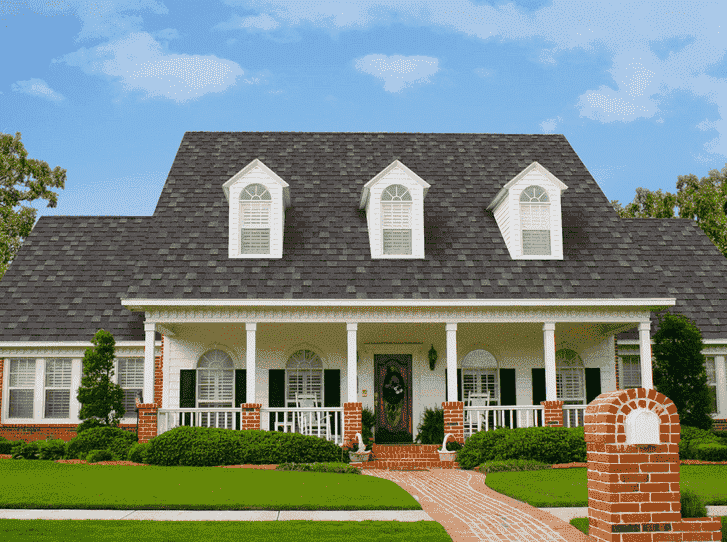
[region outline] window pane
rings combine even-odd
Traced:
[[[521,224],[520,226],[522,230],[550,230],[550,209],[549,205],[531,205],[521,204],[520,208],[521,210]]]
[[[270,229],[250,229],[242,228],[241,233],[242,240],[241,251],[244,254],[268,254],[270,251]]]
[[[621,379],[621,388],[624,389],[641,387],[640,355],[627,355],[622,357],[622,365],[623,373]]]
[[[550,230],[522,230],[523,240],[523,255],[551,255],[550,234]]]
[[[707,379],[707,383],[710,385],[716,385],[716,380],[715,361],[714,357],[710,356],[705,358],[705,364]]]
[[[45,418],[69,418],[70,390],[47,389],[45,392]]]
[[[34,390],[30,389],[26,390],[15,389],[11,389],[10,392],[9,418],[33,418],[33,402]]]
[[[382,205],[383,214],[382,227],[384,228],[401,229],[411,228],[411,212],[412,208],[411,203],[387,203]]]
[[[412,255],[412,233],[410,229],[400,230],[387,229],[383,231],[383,249],[384,254],[389,254],[394,255],[398,254],[403,255]]]
[[[255,202],[253,203],[245,203],[241,205],[241,224],[243,228],[269,227],[270,211],[271,208],[270,203]]]
[[[138,396],[141,402],[142,394],[142,389],[124,389],[123,406],[124,404],[125,411],[124,418],[137,418],[138,414],[136,411],[136,405],[135,400]]]
[[[35,359],[11,359],[10,364],[10,387],[34,387],[35,383]]]
[[[144,382],[144,362],[143,358],[132,358],[128,359],[119,359],[119,385],[123,388],[143,388]]]
[[[50,359],[46,361],[45,387],[65,388],[70,388],[71,384],[71,360],[59,359]]]
[[[578,368],[571,369],[558,369],[556,376],[556,390],[558,400],[571,401],[582,401],[584,397],[583,374],[583,370]]]

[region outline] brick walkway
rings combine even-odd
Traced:
[[[586,536],[576,528],[548,513],[495,492],[484,485],[485,476],[472,471],[433,469],[428,472],[410,472],[375,470],[365,470],[363,474],[391,480],[417,498],[425,512],[444,527],[454,542],[472,542],[476,541],[499,542],[587,542]]]

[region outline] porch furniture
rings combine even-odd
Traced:
[[[464,415],[465,416],[464,421],[465,430],[469,430],[470,435],[475,432],[474,428],[477,427],[476,431],[481,430],[481,422],[484,418],[486,427],[489,429],[489,424],[484,412],[478,411],[465,410]],[[474,393],[470,394],[465,402],[465,406],[474,407],[489,407],[490,397],[489,391],[486,393]]]
[[[274,425],[275,431],[279,431],[288,432],[295,432],[295,424],[296,422],[294,414],[291,412],[276,412],[271,414],[275,416],[275,421]]]
[[[327,415],[323,412],[310,410],[298,413],[299,430],[303,435],[322,436],[329,440],[330,434],[330,423]],[[323,408],[316,394],[296,394],[296,403],[298,408],[309,409]]]

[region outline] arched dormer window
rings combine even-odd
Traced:
[[[531,185],[522,192],[520,198],[520,214],[522,241],[522,254],[526,256],[533,255],[551,255],[550,201],[547,193],[541,186]]]
[[[575,404],[580,405],[585,404],[585,386],[584,365],[582,360],[578,353],[570,349],[561,349],[556,352],[556,386],[557,400],[563,400],[566,405],[571,404]]]
[[[245,186],[240,194],[241,240],[241,254],[270,254],[270,249],[271,208],[272,202],[271,194],[264,185],[256,183]]]
[[[407,188],[399,184],[394,184],[387,187],[383,192],[381,197],[382,213],[382,226],[383,254],[388,255],[412,255],[412,197]]]
[[[230,355],[221,350],[211,350],[200,357],[197,367],[197,408],[222,408],[233,407],[234,389],[234,365]]]
[[[296,398],[298,394],[313,395],[317,395],[316,404],[322,405],[323,395],[323,365],[319,356],[314,351],[302,349],[291,355],[286,364],[286,401],[289,407],[297,407]]]
[[[471,393],[489,393],[490,397],[490,405],[495,405],[499,404],[499,390],[498,363],[494,355],[487,351],[482,349],[478,349],[470,352],[466,355],[462,361],[462,386],[463,400],[467,402]]]

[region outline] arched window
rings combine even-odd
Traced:
[[[250,184],[243,189],[240,197],[241,203],[240,210],[241,232],[241,254],[270,254],[271,207],[272,201],[271,194],[263,184]]]
[[[234,365],[230,356],[224,351],[215,349],[207,352],[200,358],[197,367],[197,407],[202,408],[220,408],[233,407],[234,393]]]
[[[480,349],[469,352],[462,361],[462,384],[463,400],[467,401],[471,393],[490,393],[490,405],[495,405],[499,404],[499,389],[498,366],[496,358],[489,352],[485,350]]]
[[[586,403],[584,367],[582,359],[575,350],[567,349],[561,349],[556,352],[556,382],[557,400],[562,400],[566,404],[572,404],[581,405]]]
[[[533,185],[525,189],[520,195],[520,212],[523,255],[551,255],[550,216],[550,204],[547,192],[539,186]]]
[[[412,255],[412,196],[404,185],[395,184],[387,187],[383,192],[381,197],[382,215],[382,225],[383,255]]]
[[[314,393],[317,397],[317,404],[322,404],[323,396],[323,365],[319,356],[314,352],[310,350],[299,350],[291,355],[286,365],[286,401],[289,407],[296,407],[296,395],[303,394],[309,395]]]

